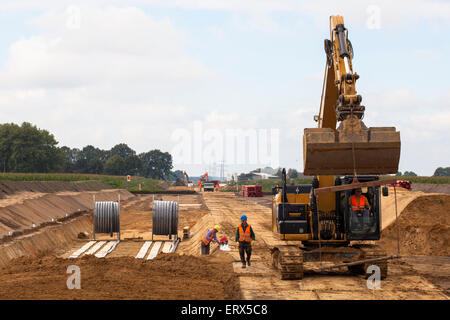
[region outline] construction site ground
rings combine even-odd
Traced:
[[[327,272],[318,272],[319,263],[306,263],[304,280],[281,280],[278,272],[271,267],[272,262],[269,249],[274,245],[285,244],[271,230],[271,197],[245,198],[230,192],[211,192],[179,195],[169,194],[128,196],[121,204],[121,240],[114,250],[103,259],[85,255],[72,259],[67,258],[92,238],[92,210],[56,225],[44,226],[35,232],[23,236],[33,243],[33,248],[48,242],[47,238],[63,230],[64,237],[51,249],[43,245],[46,249],[41,252],[35,250],[28,252],[23,238],[18,237],[0,245],[0,269],[0,299],[287,299],[291,300],[304,299],[448,299],[450,292],[450,259],[448,249],[450,206],[450,195],[405,191],[399,190],[397,201],[401,234],[401,259],[390,261],[388,278],[381,283],[381,289],[368,290],[364,276],[351,275],[345,268]],[[192,233],[192,238],[180,242],[175,253],[160,253],[152,260],[135,258],[144,242],[151,239],[152,213],[152,200],[173,200],[179,202],[179,236],[182,237],[182,227],[189,226]],[[240,216],[245,213],[257,236],[253,245],[252,266],[242,269],[234,237]],[[396,243],[396,229],[393,190],[388,197],[382,200],[383,238],[380,245],[390,252]],[[200,256],[200,241],[202,234],[215,224],[222,226],[219,236],[228,236],[232,250],[228,252],[217,250],[213,244],[211,256]],[[78,265],[81,271],[81,290],[68,290],[66,284],[68,276],[66,270],[69,265]],[[21,244],[24,253],[13,254]],[[155,237],[155,240],[169,241],[168,237]],[[419,214],[427,215],[427,220],[419,220]],[[88,239],[81,239],[77,237],[81,231]],[[96,239],[111,239],[107,234]],[[410,236],[424,233],[428,236]],[[420,221],[427,221],[425,227]],[[14,250],[9,247],[15,244]]]

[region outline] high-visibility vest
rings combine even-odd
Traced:
[[[210,236],[211,237],[207,238],[207,232],[203,237],[202,235],[202,240],[205,245],[209,245],[210,242],[213,241],[214,237],[214,234],[213,229],[211,229]]]
[[[365,203],[366,199],[364,195],[361,195],[359,202],[359,205],[358,205],[356,196],[354,195],[352,195],[351,200],[352,206],[352,210],[356,211],[359,210],[363,210],[365,207]]]
[[[243,228],[241,223],[239,226],[239,242],[250,242],[252,241],[251,236],[250,225],[247,225],[247,226],[244,232]]]

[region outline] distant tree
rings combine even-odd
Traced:
[[[13,124],[6,124],[0,125],[0,159],[3,171],[18,172],[56,172],[62,170],[64,162],[64,153],[61,149],[57,147],[58,142],[55,140],[54,136],[46,130],[41,130],[29,123],[25,122],[20,126]]]
[[[12,152],[15,139],[19,136],[19,133],[21,129],[18,125],[12,123],[10,124],[4,124],[0,125],[0,154],[1,168],[3,172],[7,172],[12,171],[13,167],[12,158]]]
[[[136,155],[136,152],[132,149],[126,144],[125,143],[122,143],[115,145],[112,149],[106,152],[107,153],[107,157],[109,158],[115,155],[118,155],[122,157],[122,159],[126,159],[127,157]]]
[[[170,175],[173,180],[177,180],[178,182],[178,178],[179,179],[183,181],[184,179],[184,175],[183,171],[179,170],[175,170],[170,173]]]
[[[94,158],[89,161],[87,167],[87,172],[93,174],[101,174],[104,172],[104,168],[105,162],[103,161],[99,158]]]
[[[125,162],[123,158],[120,155],[116,154],[108,159],[105,164],[104,167],[104,172],[105,174],[114,175],[125,175]]]
[[[143,168],[143,164],[141,159],[136,155],[128,155],[124,160],[124,166],[125,174],[129,175],[133,175],[136,176],[141,174]]]
[[[440,167],[436,169],[433,175],[434,176],[450,176],[450,167]]]
[[[76,168],[76,162],[77,162],[80,155],[81,150],[77,148],[70,149],[72,148],[65,146],[64,146],[60,149],[64,152],[65,158],[65,159],[62,171],[66,173],[71,173],[75,172]]]
[[[167,152],[162,152],[159,150],[153,150],[148,152],[139,154],[139,158],[141,159],[143,166],[143,172],[145,177],[149,177],[155,179],[168,179],[172,168],[173,168],[172,161],[172,156]]]
[[[298,171],[295,169],[291,169],[293,168],[289,169],[287,174],[289,178],[293,179],[298,178]]]
[[[101,174],[103,170],[107,156],[105,151],[95,147],[91,145],[88,145],[83,148],[79,154],[77,160],[75,164],[75,171],[80,173],[84,173]]]
[[[403,174],[403,176],[417,176],[417,174],[415,172],[411,171],[405,171]]]
[[[282,178],[282,169],[280,168],[279,167],[274,175],[280,178]]]
[[[402,174],[399,170],[396,174],[396,176],[402,176]]]

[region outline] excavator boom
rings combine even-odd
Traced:
[[[366,127],[362,120],[364,115],[365,107],[361,105],[362,97],[357,94],[355,84],[360,75],[353,71],[352,59],[353,55],[353,50],[342,16],[330,16],[330,40],[325,39],[325,49],[327,60],[319,115],[315,118],[318,122],[318,128],[304,129],[303,144],[304,174],[309,175],[388,174],[397,172],[400,155],[400,133],[393,127]]]

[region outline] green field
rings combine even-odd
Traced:
[[[143,191],[160,191],[163,189],[158,186],[159,180],[132,176],[130,182],[127,182],[126,176],[113,176],[107,175],[85,174],[76,174],[42,173],[44,174],[36,173],[0,173],[0,180],[21,181],[66,181],[71,182],[94,181],[101,181],[106,183],[113,188],[122,189],[126,189],[130,191],[135,191],[139,190],[139,185],[140,183]]]

